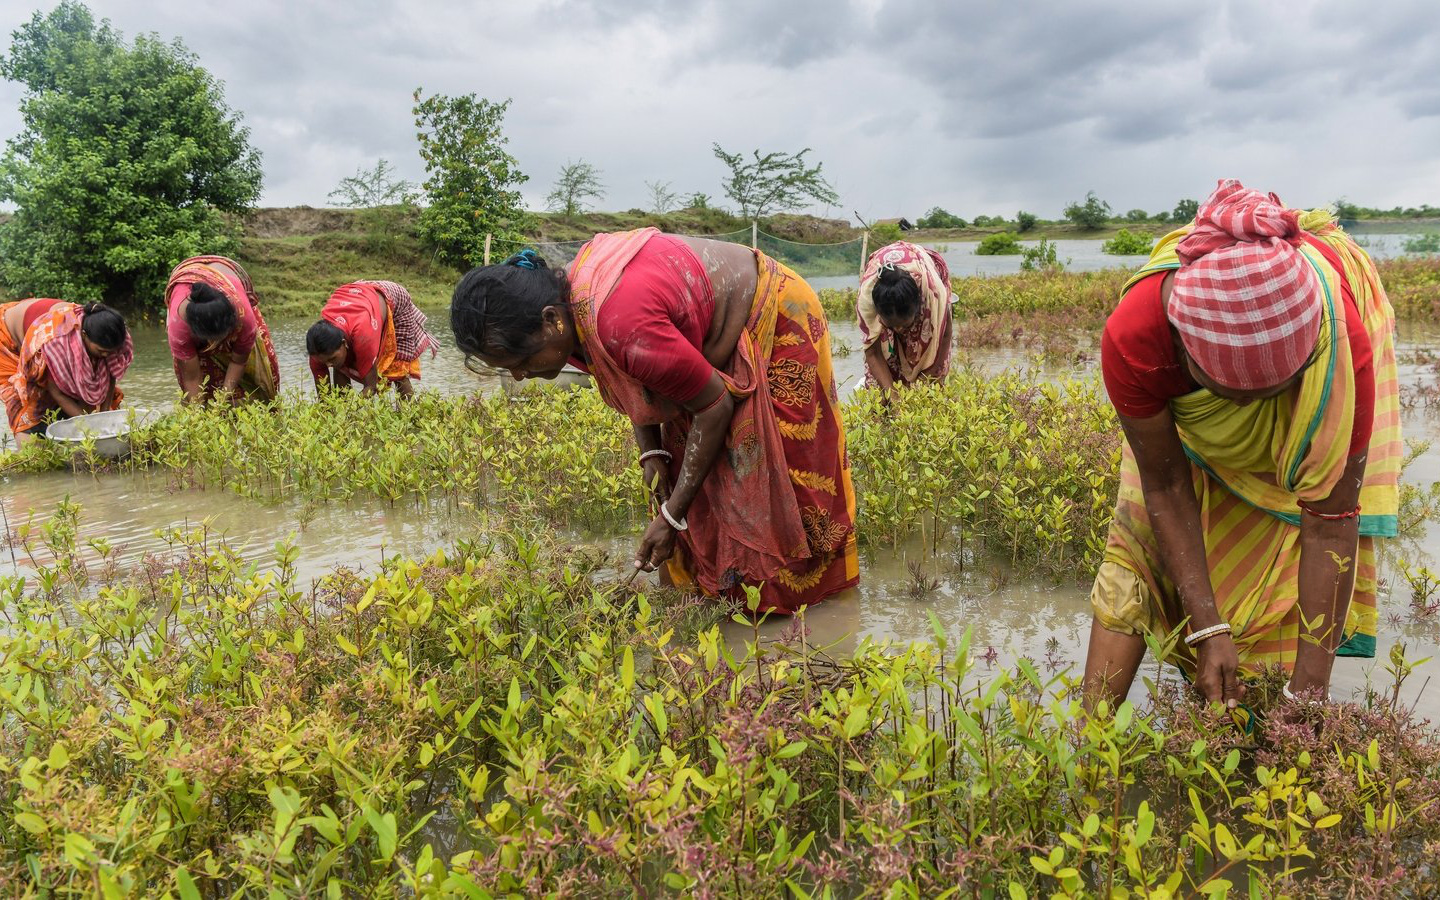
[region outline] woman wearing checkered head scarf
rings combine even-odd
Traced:
[[[1086,665],[1087,698],[1117,702],[1127,694],[1151,633],[1206,697],[1236,710],[1246,692],[1241,675],[1275,664],[1290,672],[1287,697],[1326,697],[1335,656],[1374,656],[1376,625],[1375,538],[1395,535],[1401,444],[1392,311],[1371,260],[1338,226],[1329,211],[1288,209],[1276,198],[1225,179],[1201,206],[1194,222],[1161,239],[1148,264],[1131,278],[1102,335],[1102,372],[1125,435],[1116,510],[1091,597],[1094,616]]]

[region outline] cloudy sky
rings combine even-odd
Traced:
[[[1320,204],[1341,197],[1369,206],[1440,204],[1440,30],[1433,0],[1369,3],[941,2],[937,0],[509,0],[503,3],[436,0],[97,0],[91,8],[125,32],[179,37],[220,80],[264,157],[264,205],[322,204],[339,178],[384,156],[412,179],[422,177],[410,111],[413,89],[514,100],[504,125],[537,207],[562,162],[583,158],[603,171],[607,209],[646,205],[646,181],[669,181],[677,191],[719,194],[723,169],[709,149],[813,150],[842,197],[831,215],[916,216],[935,204],[967,217],[1026,209],[1048,217],[1092,189],[1119,211],[1169,209],[1181,197],[1201,197],[1224,175],[1276,192],[1293,204]],[[0,83],[0,136],[16,133],[18,86]],[[7,32],[29,18],[39,4],[0,0],[0,28]]]

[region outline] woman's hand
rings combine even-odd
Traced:
[[[636,568],[645,571],[654,571],[673,554],[676,538],[676,532],[662,515],[657,515],[646,530],[635,556],[634,564]]]
[[[1228,710],[1235,708],[1246,693],[1246,687],[1239,681],[1238,672],[1239,662],[1237,649],[1229,634],[1220,634],[1202,641],[1197,648],[1197,668],[1195,686],[1209,702],[1222,702]]]
[[[650,491],[656,504],[664,503],[670,497],[671,487],[668,464],[665,458],[657,456],[645,460],[642,464],[642,475],[645,486]]]

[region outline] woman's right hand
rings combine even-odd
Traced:
[[[1195,686],[1209,702],[1222,702],[1228,710],[1235,708],[1245,695],[1246,689],[1239,679],[1239,666],[1238,651],[1230,634],[1220,634],[1200,642],[1197,648],[1197,666]]]
[[[649,458],[642,463],[642,475],[646,488],[650,490],[657,504],[664,503],[670,497],[671,487],[668,464],[664,458],[658,456]]]

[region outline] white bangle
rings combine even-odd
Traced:
[[[1192,633],[1184,638],[1184,643],[1188,646],[1193,647],[1204,640],[1222,633],[1232,633],[1232,628],[1230,624],[1222,622],[1199,630]]]
[[[1328,691],[1324,700],[1314,699],[1308,699],[1302,700],[1291,691],[1288,679],[1287,682],[1282,688],[1282,694],[1285,699],[1291,702],[1302,702],[1312,706],[1320,706],[1327,702],[1333,702],[1333,697],[1329,696]]]
[[[670,526],[677,531],[688,531],[688,523],[685,519],[676,520],[669,511],[665,503],[661,503],[660,508],[661,514]]]
[[[663,456],[667,462],[673,460],[673,456],[669,451],[662,449],[653,449],[643,452],[639,457],[639,461],[642,465],[647,459]]]

